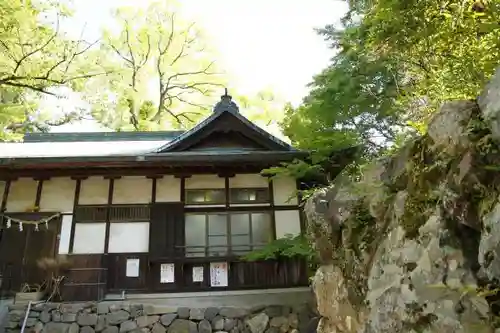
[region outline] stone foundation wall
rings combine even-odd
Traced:
[[[278,333],[296,333],[305,332],[308,324],[315,315],[308,305],[292,307],[282,306],[269,306],[250,309],[238,308],[172,308],[164,306],[122,303],[114,303],[102,302],[98,303],[75,304],[39,303],[32,306],[27,320],[25,332],[34,333],[140,333]],[[23,305],[12,305],[9,309],[9,313],[5,327],[6,333],[15,333],[20,332],[26,312],[27,306]]]

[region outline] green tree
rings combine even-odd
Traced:
[[[310,93],[298,108],[288,108],[283,127],[284,131],[298,147],[316,152],[319,160],[324,159],[334,150],[361,144],[366,148],[362,156],[366,159],[387,151],[388,147],[400,144],[417,132],[425,131],[425,123],[443,100],[475,98],[500,61],[500,3],[496,1],[451,0],[447,1],[417,0],[349,0],[350,9],[339,25],[330,25],[318,31],[336,52],[329,66],[312,80]]]
[[[49,116],[38,108],[41,99],[49,97],[60,97],[61,90],[70,89],[77,91],[82,89],[87,79],[94,76],[107,74],[107,70],[101,66],[93,49],[94,43],[69,38],[59,30],[59,21],[71,15],[70,10],[56,2],[38,2],[26,0],[0,1],[0,72],[0,140],[12,139],[26,131],[33,130],[46,130],[49,125],[57,125],[78,119],[82,115],[75,109],[55,117]]]
[[[152,3],[145,11],[134,8],[121,8],[116,11],[114,17],[120,28],[116,31],[109,30],[104,32],[103,48],[117,68],[115,74],[105,79],[96,78],[90,82],[87,98],[92,104],[94,117],[107,126],[119,130],[148,130],[169,127],[188,127],[194,124],[209,111],[212,93],[220,93],[224,81],[216,66],[213,57],[201,32],[191,23],[183,20],[174,6],[163,1]]]

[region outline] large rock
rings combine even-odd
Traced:
[[[125,321],[120,324],[120,328],[119,332],[121,333],[125,333],[136,329],[137,328],[137,324],[136,322],[131,320],[126,320],[128,321]]]
[[[150,327],[159,320],[160,317],[158,315],[154,315],[152,316],[141,316],[136,319],[137,324],[139,328]]]
[[[97,322],[95,326],[95,331],[99,333],[99,332],[103,331],[106,327],[107,323],[106,322],[106,315],[99,315],[98,318]]]
[[[494,209],[483,218],[483,225],[484,229],[482,233],[479,248],[479,253],[478,257],[482,272],[486,275],[488,279],[493,280],[495,279],[500,280],[500,222],[500,203],[497,199]]]
[[[266,330],[269,320],[269,316],[264,313],[260,313],[246,320],[246,324],[247,324],[251,332],[252,333],[262,333]]]
[[[109,304],[100,302],[102,303],[100,303],[97,304],[97,313],[100,314],[107,314],[109,311]]]
[[[88,326],[83,326],[85,327],[81,327],[80,332],[81,333],[95,333],[95,331],[92,327]]]
[[[43,323],[49,323],[47,322],[51,321],[51,315],[49,311],[44,311],[40,313],[39,320]]]
[[[471,118],[472,114],[479,108],[475,101],[451,101],[443,104],[437,114],[432,119],[428,126],[428,135],[433,141],[433,149],[445,150],[449,153],[454,151],[455,149],[466,148],[470,143],[467,130],[468,122]]]
[[[211,323],[207,320],[205,319],[201,321],[200,322],[198,325],[198,332],[201,333],[212,333],[212,328]]]
[[[77,320],[78,325],[83,326],[94,326],[97,324],[98,318],[97,314],[93,313],[85,313],[83,312],[79,314]]]
[[[152,328],[151,331],[153,333],[166,333],[167,330],[166,329],[163,325],[159,323],[155,323]]]
[[[46,324],[44,328],[44,333],[68,333],[68,332],[70,325],[71,324],[52,322],[50,322]]]
[[[107,323],[110,325],[117,325],[122,323],[126,321],[130,318],[130,314],[127,311],[123,310],[119,310],[107,314],[106,317]]]
[[[77,314],[72,312],[63,312],[62,314],[61,321],[65,323],[69,323],[76,322],[77,316]]]
[[[188,319],[190,315],[190,309],[185,307],[181,307],[177,309],[177,314],[180,319]]]
[[[171,324],[173,320],[177,318],[177,314],[175,313],[168,313],[166,314],[165,314],[160,317],[160,321],[163,326],[167,327]]]
[[[168,333],[198,333],[198,329],[197,324],[189,320],[183,319],[177,319],[173,321],[173,323],[169,326],[168,331]]]
[[[485,120],[489,123],[492,134],[496,139],[500,139],[500,66],[494,75],[486,86],[483,90],[479,97],[477,101],[481,110],[483,116]]]
[[[189,319],[191,320],[195,320],[199,321],[204,319],[205,317],[205,309],[201,308],[192,308],[194,309],[190,309],[190,314]]]
[[[215,331],[222,331],[224,328],[225,321],[224,317],[220,316],[216,316],[212,321],[212,326]]]
[[[102,332],[103,333],[117,333],[119,332],[119,328],[116,326],[109,326],[105,328]]]
[[[361,326],[359,317],[363,315],[363,310],[357,309],[350,303],[349,298],[348,284],[339,268],[333,265],[323,265],[317,271],[313,280],[313,286],[316,297],[318,312],[322,317],[323,325],[331,328],[339,332],[344,332],[350,327],[355,331]]]
[[[214,307],[210,307],[206,309],[204,315],[205,319],[212,321],[219,313],[219,309]]]

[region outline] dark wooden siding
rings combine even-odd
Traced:
[[[139,253],[137,254],[107,254],[104,258],[108,270],[107,283],[108,292],[117,293],[124,290],[128,292],[148,292],[148,275],[149,267],[148,254]],[[139,259],[139,277],[127,277],[126,274],[127,259]]]
[[[107,270],[104,265],[103,255],[99,254],[93,254],[89,255],[69,255],[68,258],[71,264],[70,267],[66,273],[61,290],[61,296],[64,301],[91,301],[100,300],[104,298],[106,292],[107,274]]]
[[[184,205],[181,203],[156,203],[151,205],[150,236],[150,241],[149,245],[151,258],[170,258],[183,256],[184,234]]]
[[[60,218],[56,218],[48,223],[48,230],[44,224],[39,226],[39,231],[35,230],[35,225],[24,224],[21,232],[17,223],[12,223],[12,227],[3,229],[2,237],[0,243],[0,273],[3,278],[1,289],[5,292],[12,293],[19,292],[24,284],[35,285],[42,285],[47,278],[47,272],[39,268],[37,264],[38,260],[44,258],[50,258],[54,257],[56,250],[58,229],[59,231]],[[41,213],[24,213],[12,214],[6,213],[7,216],[13,217],[25,220],[39,220],[44,217],[53,214]]]

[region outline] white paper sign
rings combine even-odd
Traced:
[[[173,283],[175,280],[174,271],[175,273],[175,268],[174,264],[161,264],[160,269],[160,283]]]
[[[203,266],[195,266],[197,267],[193,267],[192,274],[193,283],[194,282],[203,282],[204,278],[204,271]]]
[[[214,287],[223,287],[228,286],[228,268],[227,263],[223,262],[224,263],[211,263],[210,266],[210,270],[211,286]]]
[[[140,260],[136,258],[137,259],[127,259],[126,264],[126,277],[139,277],[139,268]]]

